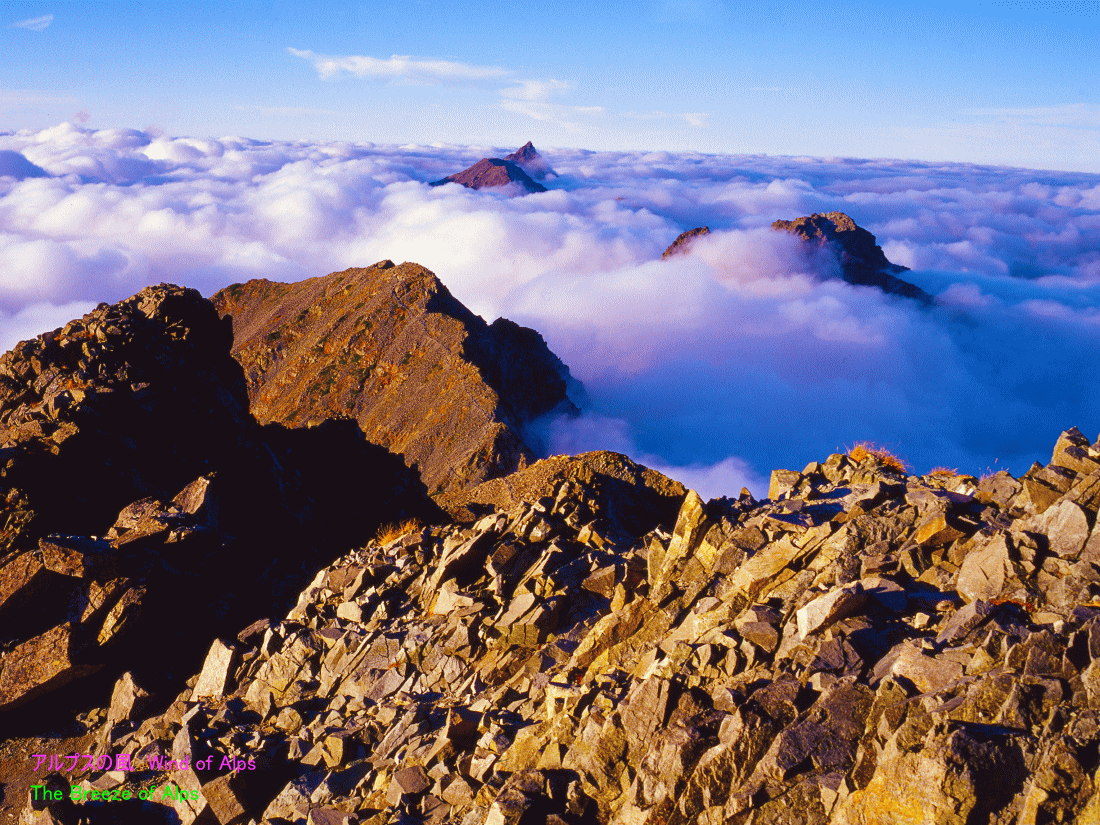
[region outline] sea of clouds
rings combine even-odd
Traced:
[[[1076,424],[1092,439],[1100,428],[1100,393],[1094,372],[1100,337],[1100,175],[905,161],[540,149],[558,175],[544,181],[552,191],[522,197],[427,183],[514,148],[176,138],[137,130],[93,130],[66,124],[42,131],[0,134],[0,349],[65,323],[102,301],[117,301],[162,280],[195,287],[207,295],[231,283],[256,278],[291,281],[387,259],[425,264],[466,304],[489,321],[501,314],[539,330],[588,391],[584,417],[548,424],[553,452],[616,448],[711,495],[737,494],[743,484],[765,496],[770,469],[801,466],[861,441],[872,441],[901,455],[920,473],[941,465],[976,474],[1005,467],[1018,476],[1035,460],[1046,461],[1058,432]],[[841,210],[876,235],[889,259],[913,269],[904,276],[938,298],[934,308],[835,280],[836,262],[769,228],[774,219]],[[684,255],[661,262],[660,253],[681,231],[701,224],[713,229]]]

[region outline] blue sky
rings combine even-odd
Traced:
[[[6,2],[0,24],[0,129],[39,129],[76,118],[91,128],[156,128],[175,135],[465,144],[508,146],[533,139],[537,146],[947,160],[1081,171],[1100,171],[1100,87],[1095,50],[1100,27],[1100,2],[875,3],[859,2],[641,2],[629,3],[499,3],[439,2],[304,4],[296,3]]]

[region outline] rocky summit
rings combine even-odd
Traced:
[[[1003,472],[980,479],[943,470],[916,477],[883,451],[855,450],[772,475],[768,498],[702,499],[610,453],[565,459],[464,502],[489,508],[474,518],[439,526],[408,525],[321,568],[288,612],[211,641],[205,661],[165,709],[140,711],[141,681],[123,675],[105,706],[85,715],[92,754],[126,754],[129,772],[41,771],[41,782],[62,800],[26,801],[20,822],[137,821],[244,823],[620,823],[973,825],[977,823],[1096,822],[1100,812],[1100,447],[1072,428],[1057,440],[1051,460],[1017,479]],[[152,787],[154,800],[86,801],[91,794]],[[621,516],[649,510],[648,523]]]
[[[488,325],[455,299],[433,273],[416,264],[384,261],[368,268],[357,268],[291,284],[257,280],[231,286],[213,296],[213,304],[234,332],[233,356],[243,365],[251,411],[259,421],[301,426],[341,414],[354,416],[369,440],[402,455],[410,467],[416,467],[430,492],[461,489],[521,468],[546,452],[533,425],[542,416],[577,412],[567,395],[569,372],[535,331],[501,318]]]
[[[836,258],[842,279],[857,286],[873,286],[887,293],[913,299],[927,305],[935,303],[933,297],[915,285],[897,277],[900,273],[908,271],[907,267],[891,263],[876,242],[875,236],[855,223],[852,218],[840,211],[801,217],[793,221],[779,220],[772,223],[772,230],[785,231],[798,237],[812,248],[829,250]]]
[[[554,172],[535,149],[532,143],[528,142],[525,146],[504,158],[483,158],[473,165],[462,171],[430,183],[433,187],[452,182],[457,183],[469,188],[478,189],[513,185],[524,193],[548,191],[545,187],[534,179],[543,179]]]
[[[556,176],[556,173],[549,164],[536,150],[530,141],[515,152],[505,156],[503,160],[511,162],[519,166],[531,177],[536,180],[542,180],[551,175]]]

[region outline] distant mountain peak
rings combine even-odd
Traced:
[[[543,178],[554,172],[529,141],[517,151],[503,158],[483,158],[467,169],[431,183],[432,187],[451,182],[458,183],[469,188],[478,189],[518,184],[529,192],[538,192],[547,191],[546,187],[536,182],[535,178]]]
[[[528,141],[525,145],[511,154],[506,156],[503,160],[512,162],[518,165],[533,178],[537,180],[542,180],[548,175],[557,175],[554,171],[534,147],[532,142]]]
[[[853,285],[874,286],[889,294],[915,299],[929,305],[935,302],[933,297],[915,285],[896,276],[900,273],[909,271],[907,267],[892,263],[886,257],[873,234],[861,227],[847,213],[835,212],[817,213],[792,220],[778,220],[772,223],[772,230],[784,231],[797,236],[805,243],[814,244],[821,248],[827,247],[833,251],[841,268],[842,278]]]

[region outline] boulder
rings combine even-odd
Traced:
[[[956,587],[959,594],[968,601],[985,600],[993,599],[1000,595],[1016,574],[1016,570],[1012,557],[1011,543],[1007,536],[1000,534],[983,546],[970,550],[965,557],[959,569]]]

